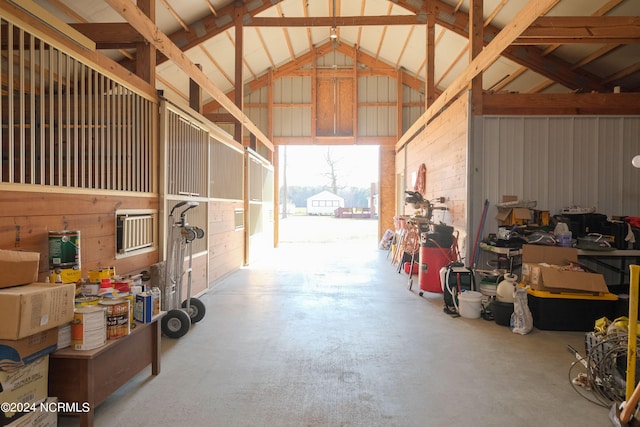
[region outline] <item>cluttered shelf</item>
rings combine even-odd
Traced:
[[[108,341],[104,346],[89,350],[76,350],[70,347],[58,350],[50,355],[49,388],[50,395],[58,397],[60,401],[72,403],[77,402],[88,404],[88,411],[79,413],[81,426],[92,426],[95,408],[117,389],[146,367],[151,365],[151,374],[155,376],[160,373],[160,332],[159,321],[165,313],[161,312],[148,323],[135,322],[135,326],[128,335]]]

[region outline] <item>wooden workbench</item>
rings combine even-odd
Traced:
[[[106,345],[93,350],[81,351],[70,348],[60,349],[50,355],[49,378],[49,396],[55,396],[62,402],[75,403],[80,410],[88,403],[89,411],[76,413],[80,418],[80,426],[89,427],[93,425],[95,408],[117,389],[150,364],[152,375],[158,375],[160,371],[160,344],[161,330],[159,321],[164,312],[147,324],[137,323],[128,336],[108,341]]]

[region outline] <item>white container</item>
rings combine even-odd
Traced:
[[[482,308],[482,295],[480,292],[472,291],[465,291],[458,295],[459,314],[465,318],[476,319],[480,317]]]
[[[513,295],[517,280],[518,276],[513,274],[505,274],[503,280],[498,284],[497,288],[496,297],[497,301],[502,302],[509,303],[513,303],[514,299]]]

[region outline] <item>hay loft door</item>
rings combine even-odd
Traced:
[[[354,136],[354,118],[353,105],[354,97],[353,78],[318,78],[317,83],[317,136]]]

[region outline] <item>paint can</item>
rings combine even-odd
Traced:
[[[112,299],[104,299],[98,303],[106,308],[107,339],[115,339],[123,337],[130,333],[130,301],[125,298],[116,298]]]
[[[79,308],[89,306],[93,306],[98,305],[99,301],[100,301],[98,297],[76,297],[74,301],[75,307],[75,308]]]
[[[61,231],[49,231],[49,269],[54,270],[58,268],[63,269],[73,269],[80,270],[81,263],[80,256],[80,231],[72,231],[65,230]]]

